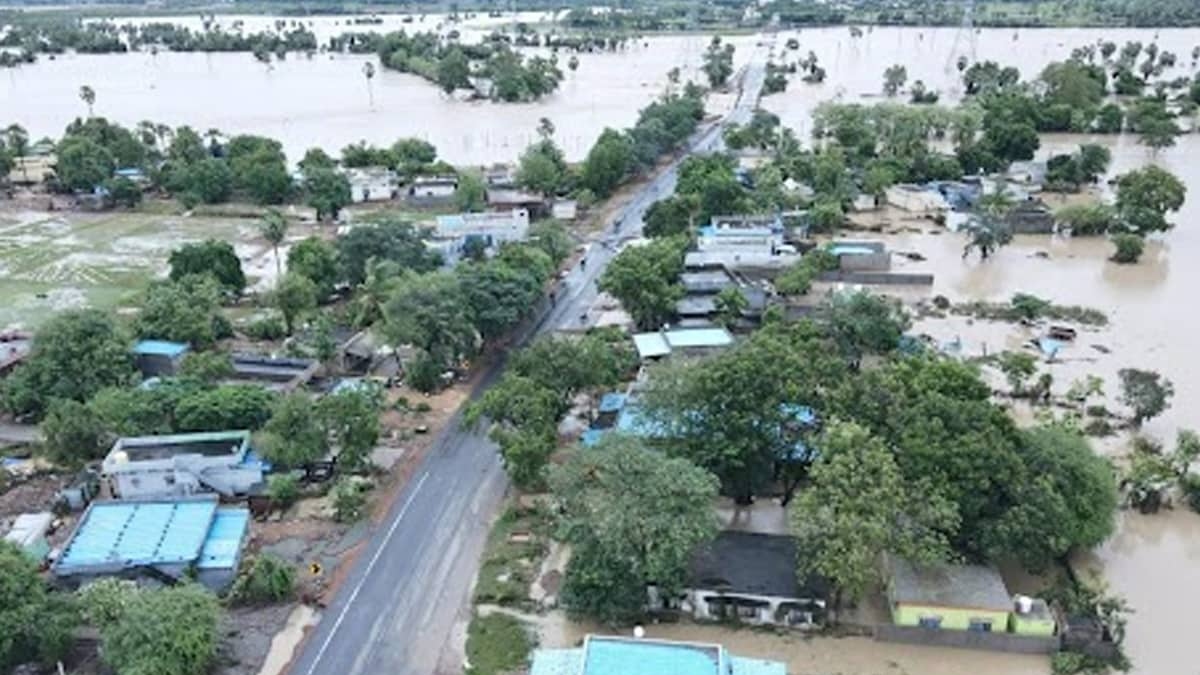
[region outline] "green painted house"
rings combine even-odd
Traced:
[[[990,632],[1008,632],[1013,601],[1000,575],[994,568],[974,565],[916,565],[904,559],[890,559],[889,563],[887,595],[894,625],[947,630]]]

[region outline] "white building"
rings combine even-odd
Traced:
[[[784,228],[778,216],[714,216],[710,225],[700,228],[697,243],[697,247],[700,252],[732,252],[773,255],[778,253],[784,242]]]
[[[408,191],[409,196],[420,198],[449,198],[453,196],[458,187],[458,178],[454,176],[427,176],[414,179]]]
[[[934,215],[949,210],[949,205],[941,194],[936,190],[912,184],[899,184],[887,188],[885,195],[886,203],[890,206],[912,213],[922,215]]]
[[[227,496],[247,494],[253,486],[263,480],[264,467],[249,448],[250,431],[225,431],[219,432],[119,438],[102,464],[103,477],[107,479],[114,495],[122,499],[134,499],[176,497],[215,492]]]
[[[369,167],[345,170],[345,174],[350,184],[352,201],[356,203],[391,200],[396,196],[398,181],[396,173],[384,167]]]

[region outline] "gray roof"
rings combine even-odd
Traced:
[[[890,559],[890,580],[891,598],[892,602],[946,607],[979,609],[997,611],[1009,611],[1012,607],[1012,599],[999,573],[993,567],[973,565],[917,565],[902,559]]]
[[[828,584],[820,578],[810,578],[803,584],[799,583],[796,573],[797,555],[796,540],[790,536],[734,531],[721,531],[712,542],[698,549],[692,556],[689,567],[689,586],[696,589],[710,589],[733,593],[801,599],[825,598],[828,592]]]

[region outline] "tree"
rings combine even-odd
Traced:
[[[699,208],[698,200],[693,195],[675,195],[655,202],[649,206],[644,215],[644,223],[643,234],[647,237],[653,238],[672,237],[690,233]]]
[[[714,89],[724,86],[733,72],[733,56],[736,48],[731,44],[723,44],[721,36],[714,36],[704,54],[702,69],[708,79],[710,87]]]
[[[471,87],[470,76],[470,68],[467,58],[461,49],[457,47],[452,47],[439,59],[436,69],[436,82],[446,94],[450,94],[457,89],[467,89]]]
[[[169,277],[171,281],[180,281],[186,277],[193,276],[211,275],[225,292],[239,296],[247,284],[241,263],[233,247],[229,242],[212,239],[203,242],[186,244],[172,251],[168,259],[170,270]]]
[[[73,631],[78,622],[78,615],[73,606],[49,592],[39,574],[37,563],[15,544],[0,540],[0,667],[10,672],[20,665],[34,660],[50,664],[64,656],[73,643]]]
[[[199,348],[207,347],[220,337],[226,337],[229,333],[228,323],[219,311],[220,290],[211,276],[193,276],[177,281],[165,281],[152,283],[146,291],[140,312],[136,321],[136,329],[139,337],[184,342]]]
[[[1091,66],[1072,60],[1051,63],[1043,69],[1040,79],[1045,88],[1043,100],[1049,105],[1062,104],[1074,109],[1093,109],[1104,99],[1107,78],[1102,68]]]
[[[296,571],[293,566],[281,559],[270,554],[259,554],[246,563],[231,587],[228,596],[231,601],[237,604],[263,604],[281,602],[292,598],[295,592]],[[282,477],[274,474],[271,478]]]
[[[275,395],[261,386],[249,384],[229,384],[190,393],[181,398],[174,410],[175,426],[179,431],[197,432],[236,429],[258,430],[270,419]]]
[[[984,533],[995,558],[1015,556],[1025,568],[1034,572],[1044,570],[1075,549],[1089,550],[1101,544],[1112,534],[1118,498],[1114,470],[1108,461],[1094,452],[1082,436],[1061,426],[1039,426],[1021,432],[1022,457],[1029,478],[1013,485],[1013,506]]]
[[[1110,256],[1110,260],[1119,264],[1132,264],[1137,263],[1144,251],[1144,240],[1140,235],[1132,233],[1117,233],[1112,236],[1112,241],[1115,247],[1114,254]]]
[[[1021,396],[1024,391],[1024,384],[1027,379],[1035,374],[1037,370],[1036,360],[1034,355],[1024,352],[1003,351],[998,358],[998,364],[1000,369],[1005,375],[1014,397]]]
[[[315,209],[318,220],[335,220],[341,209],[352,202],[351,188],[348,177],[331,169],[315,169],[306,172],[304,184],[306,195],[306,204]]]
[[[963,249],[963,259],[967,258],[973,250],[978,250],[981,260],[985,260],[1003,246],[1011,242],[1012,238],[1012,233],[1011,229],[1000,214],[985,212],[968,223],[964,229],[969,237]]]
[[[463,212],[475,212],[482,211],[486,204],[486,187],[478,175],[472,172],[464,172],[458,176],[458,182],[454,195],[454,205],[457,210]]]
[[[884,78],[883,91],[886,96],[891,97],[896,96],[907,80],[907,70],[904,65],[897,64],[887,68],[884,72]]]
[[[528,232],[528,239],[530,244],[547,254],[555,267],[561,264],[571,252],[574,247],[574,241],[563,224],[557,221],[548,219],[532,223]]]
[[[559,527],[563,538],[575,546],[576,554],[566,570],[562,599],[570,612],[604,621],[625,621],[641,615],[645,605],[645,587],[652,582],[663,597],[676,597],[686,580],[687,564],[695,549],[715,536],[718,527],[711,506],[718,484],[712,475],[682,459],[667,458],[644,447],[632,439],[609,436],[598,447],[572,455],[566,464],[551,470],[550,484],[563,509]]]
[[[1132,409],[1133,415],[1131,422],[1136,427],[1140,427],[1144,422],[1161,414],[1170,406],[1170,400],[1174,394],[1173,383],[1156,372],[1127,368],[1118,371],[1121,389],[1120,402]]]
[[[280,280],[273,294],[275,305],[282,315],[287,333],[291,335],[299,318],[315,309],[317,305],[317,287],[308,277],[298,274],[287,274]]]
[[[883,296],[860,291],[852,293],[836,294],[820,309],[818,316],[825,325],[828,333],[852,367],[857,367],[865,353],[883,354],[896,350],[901,337],[911,324],[909,317],[898,302]]]
[[[257,204],[279,204],[284,202],[292,191],[293,183],[282,152],[277,146],[278,141],[270,141],[273,145],[262,145],[245,156],[234,154],[237,148],[235,144],[244,137],[238,136],[231,141],[229,152],[229,165],[233,171],[235,187],[249,196]],[[306,172],[306,186],[319,171]]]
[[[186,354],[179,368],[179,377],[184,378],[190,378],[206,384],[214,384],[224,379],[231,378],[235,373],[230,355],[225,352],[215,350],[204,352],[190,352]]]
[[[361,386],[355,388],[341,390],[326,396],[319,401],[317,413],[321,425],[337,451],[336,457],[339,464],[352,471],[363,469],[379,439],[380,431],[379,417],[382,393],[374,386]]]
[[[740,289],[732,286],[722,290],[717,296],[715,302],[718,322],[727,328],[733,327],[741,317],[743,312],[748,308],[749,302]]]
[[[23,158],[29,154],[29,138],[28,133],[21,125],[14,123],[4,129],[3,134],[3,141],[0,146],[6,146],[9,153],[12,159]],[[28,175],[26,165],[22,163],[21,170],[23,179],[28,180]],[[12,167],[7,167],[10,172]]]
[[[4,408],[15,414],[41,418],[53,398],[84,402],[104,387],[131,384],[137,379],[130,341],[126,334],[108,313],[93,309],[64,311],[51,318],[35,332],[30,356],[3,382]]]
[[[933,563],[948,557],[949,546],[943,532],[957,524],[953,506],[904,477],[893,455],[879,438],[854,422],[833,421],[816,442],[821,452],[811,471],[811,484],[791,506],[790,518],[800,554],[797,573],[801,579],[817,574],[827,578],[836,588],[839,599],[843,594],[856,601],[879,580],[880,556],[886,552],[918,563]]]
[[[395,344],[411,344],[423,350],[444,368],[456,365],[465,357],[474,353],[476,344],[476,330],[461,288],[456,277],[450,272],[437,272],[423,275],[408,274],[400,279],[393,293],[382,309],[385,319],[384,332]]]
[[[633,163],[633,150],[628,138],[624,135],[610,128],[606,128],[589,151],[582,167],[580,179],[582,186],[602,197],[608,197],[621,181],[625,178]]]
[[[507,264],[503,259],[459,265],[456,271],[462,293],[473,317],[473,323],[485,341],[491,341],[503,337],[526,316],[543,296],[542,288],[545,278],[537,274],[537,270],[523,269]],[[549,267],[550,262],[547,257],[545,268]]]
[[[96,94],[93,88],[87,85],[82,85],[79,90],[79,97],[87,106],[89,119],[93,114],[93,108],[96,98]]]
[[[370,62],[363,63],[362,71],[367,85],[369,100],[369,105],[373,110],[373,96],[372,81],[376,73],[376,69],[374,63]]]
[[[44,446],[53,461],[65,465],[76,465],[102,457],[107,449],[108,438],[102,423],[89,407],[77,401],[56,399],[52,401],[40,426]]]
[[[1182,207],[1186,196],[1187,188],[1178,178],[1168,171],[1157,166],[1151,165],[1140,169],[1131,171],[1118,177],[1116,207],[1126,229],[1132,233],[1144,235],[1158,231],[1164,231],[1172,227],[1165,219],[1165,213],[1177,211]]]
[[[218,625],[220,606],[215,596],[194,583],[152,590],[134,590],[115,621],[100,626],[103,659],[107,665],[123,675],[202,675],[207,672],[216,656],[219,638]]]
[[[562,152],[549,137],[545,137],[528,147],[519,158],[516,175],[518,185],[546,196],[556,194],[566,175],[566,164]]]
[[[121,175],[104,181],[103,185],[108,194],[106,199],[111,205],[132,208],[138,205],[141,201],[143,196],[141,188],[132,180]]]
[[[1138,125],[1139,141],[1152,149],[1156,153],[1160,150],[1175,145],[1175,139],[1181,132],[1173,120],[1162,116],[1143,120]]]
[[[210,204],[224,202],[228,200],[232,194],[234,182],[233,172],[226,161],[210,157],[191,164],[185,172],[182,185],[184,200],[195,197],[195,200]]]
[[[335,246],[341,271],[341,279],[356,287],[366,281],[367,263],[372,259],[397,263],[401,269],[410,269],[416,272],[426,272],[437,268],[441,264],[440,256],[431,252],[425,243],[428,234],[407,222],[388,218],[360,224],[336,239]]]
[[[272,208],[267,210],[263,219],[259,224],[259,230],[264,239],[271,245],[275,260],[277,278],[282,276],[281,263],[279,255],[279,246],[286,238],[288,227],[288,222],[285,216],[277,209]]]
[[[616,256],[605,270],[599,281],[600,289],[618,299],[637,325],[644,330],[653,330],[675,315],[675,304],[683,295],[683,290],[678,281],[683,269],[683,255],[687,240],[678,238],[654,240],[645,245],[625,248]]]
[[[271,417],[263,427],[260,436],[261,451],[266,459],[284,468],[298,468],[326,457],[329,449],[327,433],[322,427],[313,402],[306,393],[293,393],[277,399],[272,409]]]
[[[338,279],[338,264],[336,251],[332,245],[325,241],[316,237],[309,237],[293,245],[287,255],[287,270],[289,275],[299,275],[307,278],[313,282],[319,299],[327,298],[333,292]]]
[[[116,167],[116,161],[109,150],[89,138],[72,136],[64,139],[57,149],[56,174],[61,184],[71,190],[89,192],[109,179]]]
[[[318,169],[333,170],[336,168],[336,161],[331,157],[321,148],[314,147],[307,150],[304,156],[298,164],[301,172],[309,171]]]

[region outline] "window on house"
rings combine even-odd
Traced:
[[[974,632],[992,632],[992,623],[990,619],[982,619],[974,618],[969,621],[968,630]]]
[[[923,628],[934,629],[940,628],[942,617],[933,615],[919,617],[918,622],[918,626]]]

